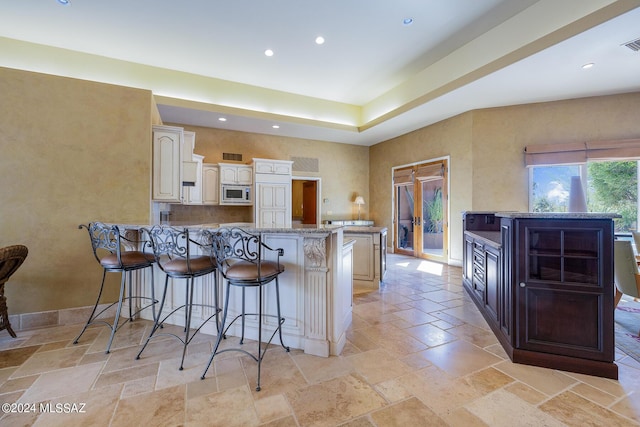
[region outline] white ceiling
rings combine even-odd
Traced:
[[[192,0],[185,2],[162,0],[71,0],[71,6],[60,6],[56,0],[0,0],[0,34],[6,45],[14,47],[10,54],[0,54],[0,65],[151,89],[157,96],[163,121],[364,145],[372,145],[471,109],[627,92],[640,91],[640,54],[620,45],[640,37],[640,1],[572,0],[238,0]],[[116,59],[121,66],[107,77],[96,71],[102,57]],[[56,48],[54,55],[29,55],[31,43]],[[62,49],[87,54],[73,66]],[[318,34],[327,40],[322,46],[313,42]],[[582,64],[594,61],[595,67],[583,71]],[[401,21],[410,16],[414,22],[406,27]],[[274,57],[263,55],[266,48],[274,49]],[[130,62],[151,67],[134,69]],[[224,123],[217,120],[222,114],[228,119]],[[173,71],[162,75],[157,69]],[[18,40],[30,45],[15,45]]]

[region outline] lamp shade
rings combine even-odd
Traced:
[[[361,196],[357,196],[354,202],[354,203],[358,205],[362,205],[365,204],[364,198]]]

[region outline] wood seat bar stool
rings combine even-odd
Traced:
[[[9,321],[8,310],[4,293],[5,284],[8,280],[22,264],[28,255],[28,247],[21,245],[13,245],[1,248],[0,249],[0,330],[6,329],[13,338],[17,337],[11,326]]]
[[[176,228],[169,226],[158,225],[143,230],[149,238],[157,264],[165,274],[165,283],[157,317],[153,327],[146,341],[135,359],[139,359],[152,338],[160,336],[173,336],[183,343],[183,348],[181,361],[179,369],[183,370],[185,356],[188,345],[204,325],[215,316],[216,320],[216,330],[220,331],[219,318],[220,309],[218,303],[217,264],[208,247],[204,248],[198,241],[190,237],[190,233],[196,235],[198,231],[191,231],[187,228]],[[199,303],[194,304],[194,278],[213,273],[214,285],[213,293],[214,297],[214,305]],[[175,285],[175,279],[185,279],[187,283],[185,287],[185,303],[176,307],[167,314],[163,315],[170,280]],[[166,320],[180,309],[184,309],[184,338],[170,332],[159,332]],[[213,313],[201,322],[197,329],[191,331],[193,307],[200,307],[213,309]],[[200,254],[194,253],[194,249],[202,253]]]
[[[100,222],[92,222],[87,225],[81,224],[78,229],[87,228],[94,256],[103,269],[101,286],[92,312],[82,330],[72,343],[77,344],[82,336],[89,326],[102,323],[112,329],[105,353],[109,354],[116,332],[126,323],[134,320],[142,310],[152,307],[153,313],[153,318],[156,318],[155,305],[157,301],[153,292],[153,265],[155,261],[152,253],[143,251],[147,242],[131,239],[122,235],[118,226],[105,224]],[[121,281],[118,301],[113,302],[98,312],[98,309],[105,285],[106,273],[121,273]],[[151,287],[152,293],[151,297],[142,296],[134,294],[133,290],[132,271],[150,268],[151,272]],[[115,318],[112,324],[99,317],[116,304],[117,304]],[[120,322],[122,304],[128,302],[129,314],[125,321]],[[125,298],[125,288],[128,294]],[[128,275],[128,287],[126,279]]]
[[[257,362],[257,382],[256,391],[260,391],[261,364],[268,348],[276,333],[278,333],[281,346],[289,353],[290,348],[284,345],[282,334],[282,326],[285,321],[281,314],[278,276],[285,271],[285,267],[280,261],[280,257],[284,255],[283,249],[272,249],[263,242],[261,235],[255,235],[238,228],[222,228],[214,231],[204,231],[204,240],[208,240],[211,245],[211,249],[217,260],[219,271],[226,281],[225,299],[221,327],[213,350],[207,365],[201,377],[204,378],[214,358],[218,354],[229,351],[238,351],[248,355]],[[239,319],[241,320],[241,330],[240,345],[244,344],[245,320],[246,316],[257,316],[258,327],[257,354],[252,353],[242,348],[231,348],[219,349],[221,341],[230,327]],[[225,327],[229,309],[229,298],[231,286],[238,287],[242,290],[242,305],[241,312]],[[264,285],[275,283],[277,315],[263,313],[264,297]],[[257,288],[257,313],[246,313],[246,305],[245,292],[247,288]],[[263,349],[262,344],[263,325],[265,318],[276,318],[276,326]],[[268,254],[275,254],[270,258]]]

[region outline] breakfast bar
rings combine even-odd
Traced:
[[[171,224],[175,227],[187,227],[196,241],[201,230],[214,231],[219,228],[237,227],[254,234],[260,234],[267,245],[273,248],[282,248],[285,254],[279,261],[285,265],[285,270],[280,276],[280,295],[282,315],[285,319],[282,329],[285,344],[292,348],[302,349],[305,353],[324,357],[340,354],[346,342],[346,329],[351,323],[352,274],[351,269],[352,260],[348,256],[351,242],[343,242],[343,229],[339,226],[304,226],[284,228],[257,228],[250,224],[201,224],[195,225]],[[197,277],[194,292],[194,302],[201,303],[204,307],[194,306],[192,323],[208,318],[214,310],[205,306],[214,306],[213,275]],[[185,294],[178,286],[171,291],[164,308],[167,312],[184,304]],[[149,273],[143,271],[137,274],[134,285],[141,294],[146,296],[151,294]],[[265,292],[264,313],[275,312],[275,299],[273,287],[266,287]],[[240,293],[230,292],[229,316],[233,317],[240,312],[241,302]],[[245,337],[257,340],[257,320],[247,318]],[[148,226],[117,224],[121,232],[132,233],[139,232]],[[155,280],[155,294],[161,294],[164,275],[156,266],[155,275],[163,280]],[[184,326],[184,316],[176,314],[167,319],[167,323]],[[217,334],[215,322],[211,321],[202,328],[201,332],[213,335]],[[263,330],[276,329],[276,319],[263,319]],[[255,306],[258,301],[247,293],[247,307]],[[222,279],[219,275],[219,301],[224,301]],[[235,324],[226,334],[233,336],[241,334]],[[142,318],[153,320],[151,311],[142,312]],[[343,247],[348,248],[343,255]]]

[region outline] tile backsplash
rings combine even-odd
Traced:
[[[253,211],[251,206],[226,206],[204,205],[190,205],[170,204],[170,221],[174,222],[207,223],[224,223],[247,222],[253,222]]]

